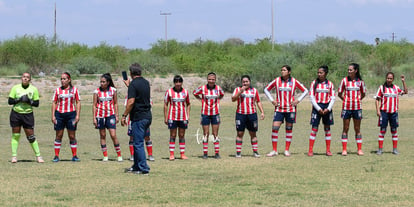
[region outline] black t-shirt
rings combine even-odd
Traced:
[[[128,99],[132,98],[136,98],[132,109],[130,113],[131,120],[134,121],[145,119],[152,119],[151,109],[150,92],[150,85],[148,81],[142,77],[138,77],[134,79],[133,79],[128,88]]]

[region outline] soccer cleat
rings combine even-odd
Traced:
[[[221,159],[220,155],[218,154],[220,153],[216,153],[214,158],[217,159]]]
[[[17,163],[17,157],[12,157],[11,162],[12,163]]]
[[[364,154],[362,150],[358,150],[357,153],[357,155],[361,156],[365,155]]]
[[[103,157],[102,161],[105,162],[107,162],[109,160],[108,157]]]
[[[180,159],[185,160],[189,159],[188,158],[185,154],[181,154],[181,155]]]
[[[58,156],[55,156],[52,161],[55,162],[59,162],[60,160]]]
[[[134,157],[132,155],[129,159],[130,161],[134,161]]]
[[[237,158],[241,158],[241,152],[236,152],[235,158],[236,157]]]
[[[208,154],[203,154],[203,158],[202,156],[203,159],[208,159]]]
[[[174,155],[170,155],[169,159],[170,161],[174,161],[175,159]]]
[[[278,152],[274,150],[265,155],[268,157],[271,157],[279,155],[278,154]]]
[[[285,150],[284,154],[286,157],[290,157],[291,155],[289,151],[287,150]]]
[[[393,148],[392,153],[392,154],[397,155],[400,153],[398,151],[397,148]]]
[[[378,155],[382,155],[383,153],[383,149],[381,148],[380,147],[376,153]]]
[[[326,156],[332,156],[332,153],[329,151],[327,151],[326,154]]]
[[[347,156],[347,151],[345,150],[343,151],[342,152],[342,156]]]
[[[154,160],[155,162],[155,158],[151,155],[149,157],[148,155],[148,160],[153,162]]]
[[[41,156],[37,156],[36,159],[38,163],[44,163],[44,161],[42,157]]]
[[[123,162],[123,160],[122,156],[118,156],[117,159],[118,162]]]
[[[79,162],[80,160],[76,155],[72,157],[72,161],[75,162]]]
[[[256,158],[260,158],[262,156],[257,152],[253,152],[253,156]]]
[[[312,157],[314,155],[313,152],[314,151],[309,151],[308,154],[309,157]]]

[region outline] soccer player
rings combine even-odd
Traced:
[[[348,67],[348,77],[343,78],[338,89],[338,97],[343,101],[342,108],[341,118],[343,119],[343,128],[341,140],[342,140],[342,155],[346,157],[347,153],[348,131],[349,131],[350,119],[352,118],[353,120],[355,135],[357,146],[357,155],[361,156],[364,154],[362,150],[362,136],[360,131],[360,127],[362,118],[362,113],[361,100],[365,97],[366,91],[366,87],[364,82],[361,77],[360,72],[359,64],[355,63],[351,63]]]
[[[392,154],[396,155],[400,154],[397,149],[398,139],[397,129],[399,125],[398,119],[399,95],[407,94],[408,90],[406,84],[404,75],[401,75],[401,80],[403,84],[404,90],[401,90],[397,85],[393,84],[394,77],[394,73],[388,72],[386,75],[386,80],[384,84],[380,86],[376,94],[376,107],[377,115],[379,118],[378,125],[380,128],[380,132],[378,138],[379,148],[377,152],[378,156],[379,155],[383,154],[383,147],[384,137],[388,123],[390,124],[392,139],[393,147]]]
[[[251,87],[251,81],[250,76],[246,75],[242,75],[241,80],[242,86],[235,88],[232,97],[233,102],[237,101],[237,106],[235,119],[236,125],[237,136],[236,137],[236,158],[241,158],[241,154],[243,139],[245,128],[247,128],[249,132],[251,139],[251,143],[254,157],[258,158],[261,156],[258,152],[258,140],[256,134],[258,127],[258,122],[256,104],[261,113],[260,117],[262,121],[265,117],[262,104],[260,100],[259,94],[256,88]]]
[[[211,123],[212,133],[214,138],[213,142],[215,151],[215,158],[220,160],[219,150],[220,146],[219,145],[220,140],[218,136],[219,127],[220,121],[219,107],[220,101],[224,96],[224,92],[220,86],[216,85],[216,75],[213,71],[207,74],[207,84],[199,87],[193,91],[193,95],[202,102],[201,111],[201,123],[203,130],[203,159],[208,159],[208,146],[209,130],[209,126]]]
[[[64,72],[61,76],[61,87],[58,87],[55,91],[52,102],[52,116],[51,120],[54,125],[54,128],[56,132],[56,136],[54,144],[55,156],[52,161],[55,162],[59,162],[60,160],[59,156],[64,129],[66,128],[68,135],[71,149],[72,153],[72,161],[76,162],[80,161],[77,155],[77,144],[76,135],[77,125],[80,119],[80,115],[81,105],[80,101],[81,99],[78,89],[72,85],[70,73]]]
[[[111,75],[108,73],[106,73],[101,76],[100,81],[101,86],[94,91],[93,100],[92,110],[93,114],[93,123],[96,129],[99,129],[101,149],[103,153],[103,160],[104,162],[108,161],[108,155],[106,141],[106,128],[109,132],[114,145],[115,150],[117,154],[117,161],[122,162],[123,160],[121,153],[120,143],[119,142],[116,135],[116,125],[119,121],[118,105],[117,98],[117,91],[115,87]]]
[[[289,150],[293,136],[293,125],[296,121],[296,107],[303,99],[307,95],[308,91],[306,87],[300,82],[291,76],[291,68],[288,64],[281,67],[281,76],[276,78],[271,82],[264,88],[264,92],[266,96],[272,103],[275,107],[275,110],[272,127],[272,135],[271,137],[273,150],[266,155],[268,157],[272,157],[278,155],[277,149],[278,137],[278,133],[281,125],[286,121],[286,142],[284,154],[287,158],[291,155]],[[296,101],[294,96],[296,89],[299,89],[302,93],[300,97]],[[276,89],[276,99],[273,98],[270,92],[272,89]]]
[[[311,116],[310,123],[312,127],[309,139],[309,147],[308,156],[313,156],[313,147],[321,118],[323,123],[325,132],[326,154],[328,156],[332,156],[330,149],[331,139],[331,135],[330,126],[334,124],[332,108],[334,104],[335,100],[335,95],[334,86],[332,82],[327,79],[327,75],[329,71],[328,66],[324,65],[319,67],[317,74],[318,76],[311,84],[309,93],[311,102],[313,106]]]
[[[11,140],[12,156],[11,163],[17,163],[17,151],[21,134],[20,134],[22,126],[28,140],[34,152],[38,163],[43,163],[44,161],[40,154],[38,143],[34,134],[34,126],[35,124],[33,112],[33,106],[38,108],[39,104],[39,94],[37,88],[30,84],[31,79],[31,75],[28,73],[23,73],[21,79],[21,84],[14,85],[9,93],[8,104],[13,105],[12,109],[10,113],[10,125],[12,129],[12,136]]]
[[[164,98],[164,122],[168,127],[170,131],[169,147],[170,155],[169,160],[172,161],[175,159],[174,153],[175,149],[175,142],[177,135],[178,130],[179,144],[180,154],[180,158],[184,160],[189,158],[185,154],[185,131],[188,127],[188,122],[190,114],[190,103],[189,94],[187,90],[182,87],[183,82],[183,78],[177,74],[173,79],[174,86],[166,91]]]

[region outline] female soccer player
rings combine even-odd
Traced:
[[[351,63],[348,67],[348,77],[343,78],[338,89],[338,97],[343,101],[342,108],[341,118],[343,119],[342,144],[342,155],[346,157],[347,153],[348,131],[349,131],[350,119],[353,118],[353,121],[355,133],[355,137],[357,145],[357,155],[361,156],[364,154],[362,150],[362,136],[360,131],[360,127],[362,118],[362,113],[361,100],[365,97],[366,89],[365,84],[361,77],[360,72],[359,64],[355,63]]]
[[[318,78],[313,81],[310,86],[310,91],[309,93],[311,102],[313,106],[310,123],[312,127],[309,140],[309,147],[308,156],[313,156],[313,148],[318,128],[321,118],[324,125],[326,148],[326,156],[332,156],[330,149],[331,137],[330,126],[334,124],[332,108],[335,101],[335,96],[334,87],[333,83],[326,78],[329,71],[328,66],[324,65],[319,67],[318,72]]]
[[[277,148],[278,139],[278,135],[279,129],[284,120],[286,121],[286,144],[285,148],[284,155],[288,157],[291,155],[289,151],[290,145],[293,137],[292,128],[293,130],[293,125],[296,121],[296,107],[303,99],[307,95],[308,91],[304,85],[297,80],[291,76],[291,67],[287,65],[283,65],[281,69],[281,76],[277,78],[271,82],[265,87],[264,92],[266,96],[272,103],[275,107],[275,111],[273,120],[272,131],[272,144],[273,150],[265,156],[272,157],[278,155]],[[295,100],[294,94],[296,89],[299,89],[302,93],[298,100]],[[270,93],[272,89],[276,89],[276,99],[275,101]]]
[[[209,130],[209,126],[211,123],[212,133],[215,139],[213,140],[215,151],[215,158],[220,160],[219,149],[219,144],[220,140],[218,136],[218,133],[220,121],[219,107],[220,103],[220,99],[222,99],[224,95],[224,92],[220,86],[216,85],[216,75],[213,71],[207,74],[207,84],[199,87],[193,91],[193,95],[202,102],[201,113],[201,123],[203,130],[203,159],[208,159],[208,146]]]
[[[185,153],[185,131],[188,127],[188,122],[190,114],[190,101],[188,91],[182,87],[183,82],[183,78],[177,74],[173,79],[174,86],[166,91],[164,98],[164,122],[168,127],[170,131],[170,136],[169,145],[170,155],[169,160],[172,161],[175,159],[174,153],[175,149],[175,142],[177,134],[177,128],[178,130],[179,144],[181,159],[188,159]]]
[[[61,87],[57,88],[55,91],[52,102],[52,116],[51,120],[54,125],[54,128],[56,132],[56,136],[54,144],[55,153],[55,157],[53,158],[53,162],[59,162],[60,160],[59,156],[64,130],[66,127],[70,143],[72,154],[72,161],[76,162],[80,161],[77,155],[77,142],[75,134],[80,117],[81,104],[80,101],[81,100],[79,92],[77,88],[72,85],[70,73],[66,72],[61,75]]]
[[[258,140],[256,134],[258,127],[258,122],[256,104],[261,113],[260,117],[262,121],[265,117],[262,105],[260,101],[259,94],[256,88],[251,87],[251,81],[250,76],[246,75],[242,75],[241,80],[242,86],[235,88],[232,97],[233,102],[237,101],[237,106],[235,119],[236,125],[237,136],[236,137],[236,158],[240,158],[241,154],[243,139],[245,128],[247,128],[249,132],[251,139],[251,143],[254,157],[260,158],[260,154],[258,152]]]
[[[115,150],[117,154],[117,161],[122,162],[121,150],[119,142],[116,135],[116,125],[119,121],[118,105],[117,98],[117,92],[115,87],[111,75],[108,73],[106,73],[101,76],[100,81],[101,86],[94,91],[93,100],[92,110],[93,114],[93,123],[96,129],[99,129],[101,149],[103,153],[103,160],[104,162],[108,161],[108,155],[106,141],[106,128],[109,132],[114,145]]]
[[[12,137],[11,141],[12,155],[11,163],[17,163],[17,151],[19,143],[21,128],[23,126],[24,131],[29,142],[35,154],[38,163],[43,163],[44,161],[40,154],[38,143],[34,134],[34,124],[35,124],[33,112],[33,106],[38,108],[39,104],[39,94],[37,88],[30,84],[31,79],[31,75],[28,73],[23,73],[21,80],[21,84],[14,85],[9,94],[8,104],[13,106],[10,113],[10,125],[12,128]]]
[[[407,94],[408,90],[405,81],[404,75],[401,75],[401,80],[403,84],[404,90],[401,90],[398,86],[393,84],[394,77],[394,73],[388,72],[386,75],[386,80],[384,84],[380,86],[376,94],[376,107],[377,115],[379,118],[378,126],[380,127],[380,132],[378,138],[379,148],[376,154],[381,155],[383,152],[383,147],[384,137],[388,123],[390,123],[393,147],[392,154],[398,155],[399,153],[397,149],[398,139],[397,129],[399,125],[398,118],[399,95]]]

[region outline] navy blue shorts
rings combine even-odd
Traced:
[[[77,127],[77,123],[75,123],[76,115],[76,111],[73,112],[61,113],[57,111],[55,111],[55,115],[56,121],[57,122],[54,126],[54,130],[59,131],[57,130],[62,130],[65,128],[67,128],[67,130],[76,131]]]
[[[331,110],[328,114],[322,115],[320,115],[317,110],[313,107],[311,115],[310,124],[314,127],[318,127],[320,123],[321,118],[324,125],[332,125],[334,124],[333,113]],[[320,103],[318,104],[322,109],[326,109],[327,108],[329,104],[325,104]]]
[[[168,129],[177,129],[175,128],[187,129],[188,127],[188,122],[187,120],[183,121],[180,121],[168,120]]]
[[[96,118],[97,122],[97,129],[116,129],[116,119],[115,115],[110,115],[112,116],[101,118]]]
[[[203,115],[202,113],[200,123],[202,125],[219,125],[220,123],[220,116],[219,114],[215,115]]]
[[[357,120],[361,120],[362,118],[362,109],[358,110],[342,110],[341,117],[343,119],[348,119],[352,118]]]
[[[399,125],[398,116],[398,112],[394,113],[388,113],[384,111],[381,111],[381,117],[379,117],[378,124],[378,126],[382,128],[386,128],[389,122],[391,128],[397,128]]]
[[[285,119],[287,123],[296,123],[296,112],[275,112],[274,115],[273,122],[277,121],[281,121],[283,123]]]
[[[236,126],[236,130],[239,131],[245,131],[245,128],[247,128],[249,132],[250,131],[254,132],[258,131],[258,122],[257,113],[251,114],[244,114],[236,113],[235,120]]]
[[[133,136],[132,131],[131,122],[129,122],[128,127],[127,135],[129,136]],[[145,133],[144,136],[145,137],[150,137],[150,128],[148,128]]]

